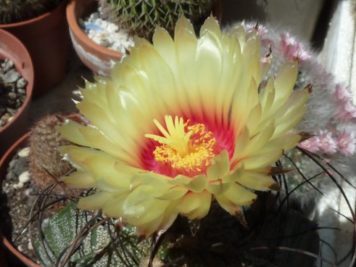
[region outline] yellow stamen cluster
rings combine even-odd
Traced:
[[[199,123],[190,125],[190,124],[184,122],[183,118],[175,117],[174,122],[172,116],[165,116],[165,121],[167,130],[156,120],[153,121],[163,136],[150,134],[146,134],[145,137],[152,139],[160,143],[155,149],[153,153],[156,161],[169,166],[178,173],[196,175],[201,173],[209,167],[214,156],[215,156],[214,149],[216,145],[216,140],[212,132],[206,129],[206,125]]]

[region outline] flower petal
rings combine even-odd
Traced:
[[[206,216],[209,211],[211,203],[211,194],[206,191],[203,191],[199,193],[188,193],[180,202],[180,203],[177,208],[181,214],[185,215],[186,216],[191,220],[195,219],[199,219]]]
[[[78,188],[89,188],[94,187],[96,182],[94,178],[92,177],[90,173],[86,172],[77,171],[67,176],[61,178],[61,182],[62,181],[68,185],[69,187]]]
[[[216,199],[221,206],[228,212],[231,214],[235,214],[239,211],[241,206],[247,206],[251,204],[255,199],[257,197],[255,194],[239,185],[235,183],[231,183],[229,187],[223,194],[217,195],[216,194]]]
[[[207,175],[209,179],[216,179],[220,178],[224,176],[228,173],[230,167],[229,160],[229,156],[227,151],[225,150],[223,150],[220,154],[213,159],[213,163],[212,164],[207,170]]]

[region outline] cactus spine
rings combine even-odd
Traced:
[[[177,20],[180,16],[184,15],[190,19],[193,23],[197,23],[209,14],[212,8],[213,0],[99,0],[99,5],[105,17],[113,22],[118,24],[132,34],[147,38],[151,38],[156,25],[163,27],[172,33]]]

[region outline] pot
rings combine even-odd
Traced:
[[[78,19],[87,16],[97,8],[97,0],[71,0],[67,7],[66,13],[69,26],[69,31],[73,46],[83,64],[87,66],[91,70],[95,73],[101,75],[109,75],[114,62],[119,61],[123,55],[119,52],[113,50],[99,45],[92,41],[81,28],[78,23]]]
[[[123,55],[121,53],[97,44],[91,40],[78,24],[78,20],[88,15],[97,9],[97,0],[71,0],[67,7],[66,15],[69,26],[71,40],[74,48],[83,64],[85,65],[95,73],[101,75],[108,76],[114,63],[120,60]],[[214,4],[213,8],[213,12],[220,20],[222,13],[222,7],[221,0],[217,0]]]
[[[0,229],[0,235],[1,245],[6,248],[10,255],[9,259],[8,259],[11,265],[9,266],[17,266],[22,263],[29,267],[40,267],[40,266],[24,255],[16,248],[12,244],[9,240],[5,233],[2,233],[3,229]],[[19,149],[25,146],[27,142],[29,137],[29,133],[26,133],[12,145],[2,157],[0,161],[0,184],[6,175],[8,166],[11,160],[18,150]]]
[[[27,80],[26,93],[26,97],[24,102],[15,115],[14,118],[3,127],[0,128],[0,155],[5,151],[9,144],[11,144],[26,131],[28,124],[27,116],[32,95],[34,83],[34,71],[32,61],[29,53],[21,41],[11,34],[5,31],[0,29],[0,58],[7,58],[13,61],[17,69],[23,77]]]
[[[12,243],[9,239],[10,235],[5,233],[8,232],[0,227],[0,249],[3,247],[5,248],[9,255],[8,260],[10,266],[18,266],[22,263],[29,267],[41,267],[39,265],[20,252]],[[28,143],[30,135],[30,132],[27,132],[15,142],[12,145],[3,155],[0,159],[0,186],[3,180],[6,176],[8,167],[10,162],[19,149],[24,148]],[[78,114],[74,113],[75,114],[64,115],[68,118],[74,120],[78,122],[82,122],[82,118]],[[0,262],[0,267],[4,267],[1,264],[1,259]],[[0,250],[0,257],[2,255]],[[1,187],[0,188],[1,193]]]
[[[8,24],[0,24],[0,28],[4,29],[12,33],[22,41],[29,51],[33,61],[36,78],[34,88],[34,95],[38,95],[45,92],[63,80],[66,74],[70,44],[67,24],[65,18],[65,13],[66,1],[63,1],[58,7],[53,10],[34,18],[20,22]]]

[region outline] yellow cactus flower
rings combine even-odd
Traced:
[[[140,234],[149,235],[159,230],[167,229],[179,214],[195,220],[207,215],[212,201],[216,200],[222,208],[233,215],[240,212],[241,207],[251,205],[256,197],[255,191],[268,191],[275,183],[270,173],[273,165],[285,150],[293,148],[301,138],[293,129],[303,116],[308,95],[307,90],[293,90],[297,76],[297,65],[284,66],[276,77],[263,80],[263,69],[260,56],[260,41],[257,35],[245,33],[242,27],[233,34],[223,33],[215,19],[211,17],[205,21],[198,38],[189,20],[182,18],[178,21],[173,38],[162,28],[156,28],[152,43],[139,38],[130,55],[114,68],[110,79],[100,78],[94,83],[88,83],[82,91],[83,100],[76,106],[90,123],[86,126],[69,120],[60,130],[63,136],[74,144],[62,148],[63,152],[76,168],[76,172],[63,179],[68,185],[81,188],[96,187],[95,194],[80,199],[78,207],[89,210],[101,209],[107,216],[119,218],[124,222],[136,226]]]

